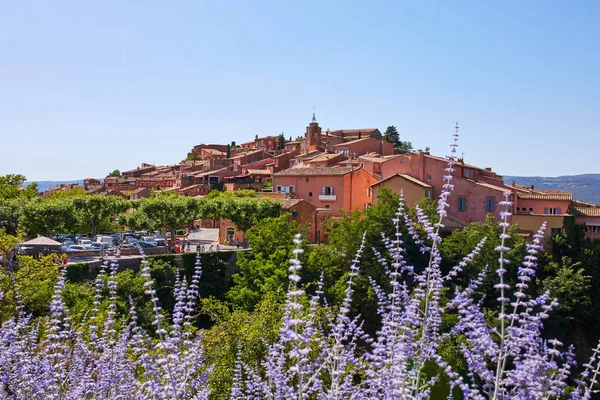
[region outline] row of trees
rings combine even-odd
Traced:
[[[218,219],[222,217],[232,220],[239,230],[247,231],[255,221],[280,215],[281,203],[267,199],[258,199],[253,191],[242,191],[228,194],[216,191],[204,198],[194,198],[156,192],[151,198],[131,201],[115,196],[88,195],[80,188],[59,192],[45,199],[38,196],[34,185],[22,191],[18,188],[25,180],[24,176],[12,176],[0,177],[0,226],[13,235],[20,230],[29,236],[38,234],[47,235],[54,233],[90,233],[95,236],[97,232],[117,230],[121,225],[133,230],[152,230],[167,229],[174,235],[176,230],[199,219]]]

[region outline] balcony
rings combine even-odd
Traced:
[[[320,194],[319,196],[319,200],[322,201],[335,201],[337,200],[337,196],[335,194],[331,195]]]

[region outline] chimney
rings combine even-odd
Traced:
[[[485,170],[491,172],[492,170],[492,168],[490,167],[486,167]]]

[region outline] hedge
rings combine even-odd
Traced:
[[[67,280],[73,283],[82,282],[89,280],[89,263],[74,263],[67,265],[67,272],[66,276]]]

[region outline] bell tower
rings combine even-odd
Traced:
[[[315,113],[313,112],[312,120],[306,129],[305,138],[306,147],[307,151],[310,149],[316,149],[322,146],[321,139],[321,128],[318,124],[316,120]]]

